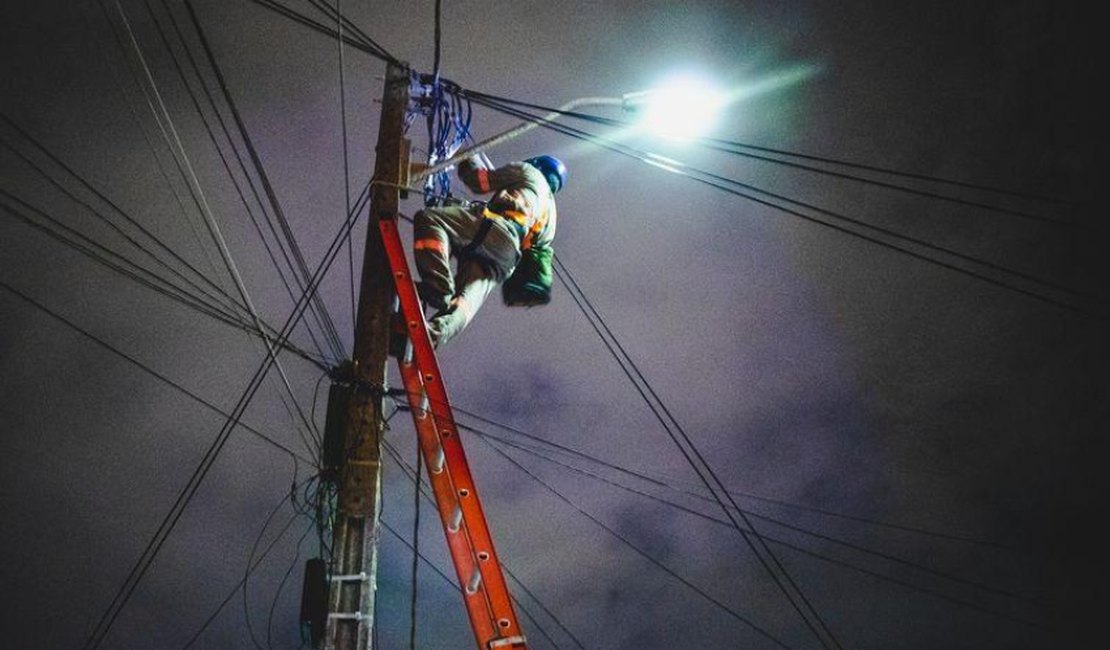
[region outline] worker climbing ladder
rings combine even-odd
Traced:
[[[528,648],[517,620],[473,479],[469,469],[437,360],[427,329],[422,305],[419,299],[394,217],[379,219],[379,227],[395,286],[407,341],[404,353],[398,357],[400,372],[417,433],[421,450],[469,617],[479,648],[488,650]]]

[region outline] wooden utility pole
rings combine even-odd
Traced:
[[[387,67],[370,202],[370,208],[355,329],[351,376],[353,388],[341,439],[343,443],[336,519],[333,524],[333,547],[328,596],[328,611],[323,646],[327,650],[367,650],[373,633],[381,486],[380,443],[384,427],[383,398],[388,357],[389,329],[394,287],[377,220],[393,218],[398,211],[403,167],[409,163],[403,140],[404,120],[409,100],[410,73],[407,67],[391,63]]]

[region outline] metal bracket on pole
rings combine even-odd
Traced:
[[[353,613],[328,613],[328,619],[345,620],[354,620],[356,621],[369,620],[370,617],[358,612]]]
[[[364,572],[357,574],[337,575],[330,578],[330,582],[350,582],[367,581],[371,578],[367,573]]]

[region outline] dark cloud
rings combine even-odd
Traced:
[[[539,129],[492,152],[499,162],[547,151],[568,161],[571,181],[560,199],[559,256],[662,402],[756,524],[845,648],[1077,648],[1101,602],[1095,562],[1106,540],[1096,529],[1107,399],[1105,323],[1054,303],[1094,305],[1059,288],[1104,296],[1107,235],[1096,212],[1096,20],[1080,9],[1032,0],[1006,3],[444,2],[443,73],[466,87],[547,105],[646,88],[676,69],[704,70],[732,89],[793,78],[736,103],[716,134],[729,140],[1064,199],[1064,204],[958,189],[959,198],[1081,225],[1069,227],[676,144],[634,139],[632,144],[826,211],[818,220],[840,226],[844,215],[1058,285],[1013,282],[1043,300]],[[4,643],[19,648],[74,648],[84,641],[218,432],[223,418],[0,288],[0,540]],[[514,585],[533,647],[577,647],[544,606],[588,648],[751,647],[820,647],[736,531],[518,450],[463,433],[501,558],[533,595]],[[671,438],[606,349],[565,288],[558,285],[550,307],[506,309],[494,295],[469,330],[440,355],[447,384],[463,424],[544,450],[552,458],[716,518],[721,516]],[[182,647],[229,593],[235,593],[193,647],[248,648],[297,648],[301,564],[320,550],[309,521],[284,504],[267,525],[267,516],[310,469],[241,428],[234,432],[104,644],[113,648]],[[0,9],[1,111],[188,260],[231,289],[168,148],[97,4],[21,2]],[[213,49],[310,267],[320,259],[345,210],[336,44],[252,3],[196,2]],[[229,411],[266,353],[259,342],[149,291],[0,212],[0,280],[198,395]],[[263,318],[280,324],[292,305],[141,2],[122,2],[199,180]],[[432,66],[433,3],[342,3],[379,43],[421,71]],[[347,49],[347,120],[352,194],[373,167],[382,64]],[[0,187],[113,248],[125,240],[3,147]],[[455,650],[473,642],[455,587],[424,565],[420,566],[418,647]],[[383,531],[379,591],[380,648],[408,647],[411,551]],[[277,443],[306,455],[298,420],[272,377],[243,418]],[[390,459],[385,467],[384,520],[407,540],[414,522],[412,486]],[[283,367],[302,407],[321,423],[326,386],[317,367],[283,356]],[[350,289],[345,251],[321,289],[345,347],[350,345]],[[78,197],[116,215],[5,124],[0,133]],[[434,508],[422,504],[420,551],[449,576],[453,575]],[[281,537],[250,579],[246,600],[235,591],[252,551]],[[412,464],[412,429],[400,413],[386,439]],[[488,137],[515,122],[483,108],[475,111],[475,134]],[[651,477],[648,481],[543,445],[543,439]],[[594,517],[682,578],[666,573],[582,513]],[[910,251],[963,268],[956,258],[908,244]],[[179,2],[170,2],[187,34],[193,34]],[[292,341],[316,350],[303,327]]]

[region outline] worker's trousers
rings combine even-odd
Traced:
[[[477,247],[470,247],[486,219],[479,210],[449,206],[425,209],[414,216],[414,258],[421,281],[421,298],[436,311],[428,324],[429,334],[435,347],[442,346],[461,332],[473,319],[476,312],[497,284],[512,274],[521,256],[518,236],[502,219],[493,219],[482,242]],[[456,273],[452,273],[450,258],[453,254],[458,257]]]

